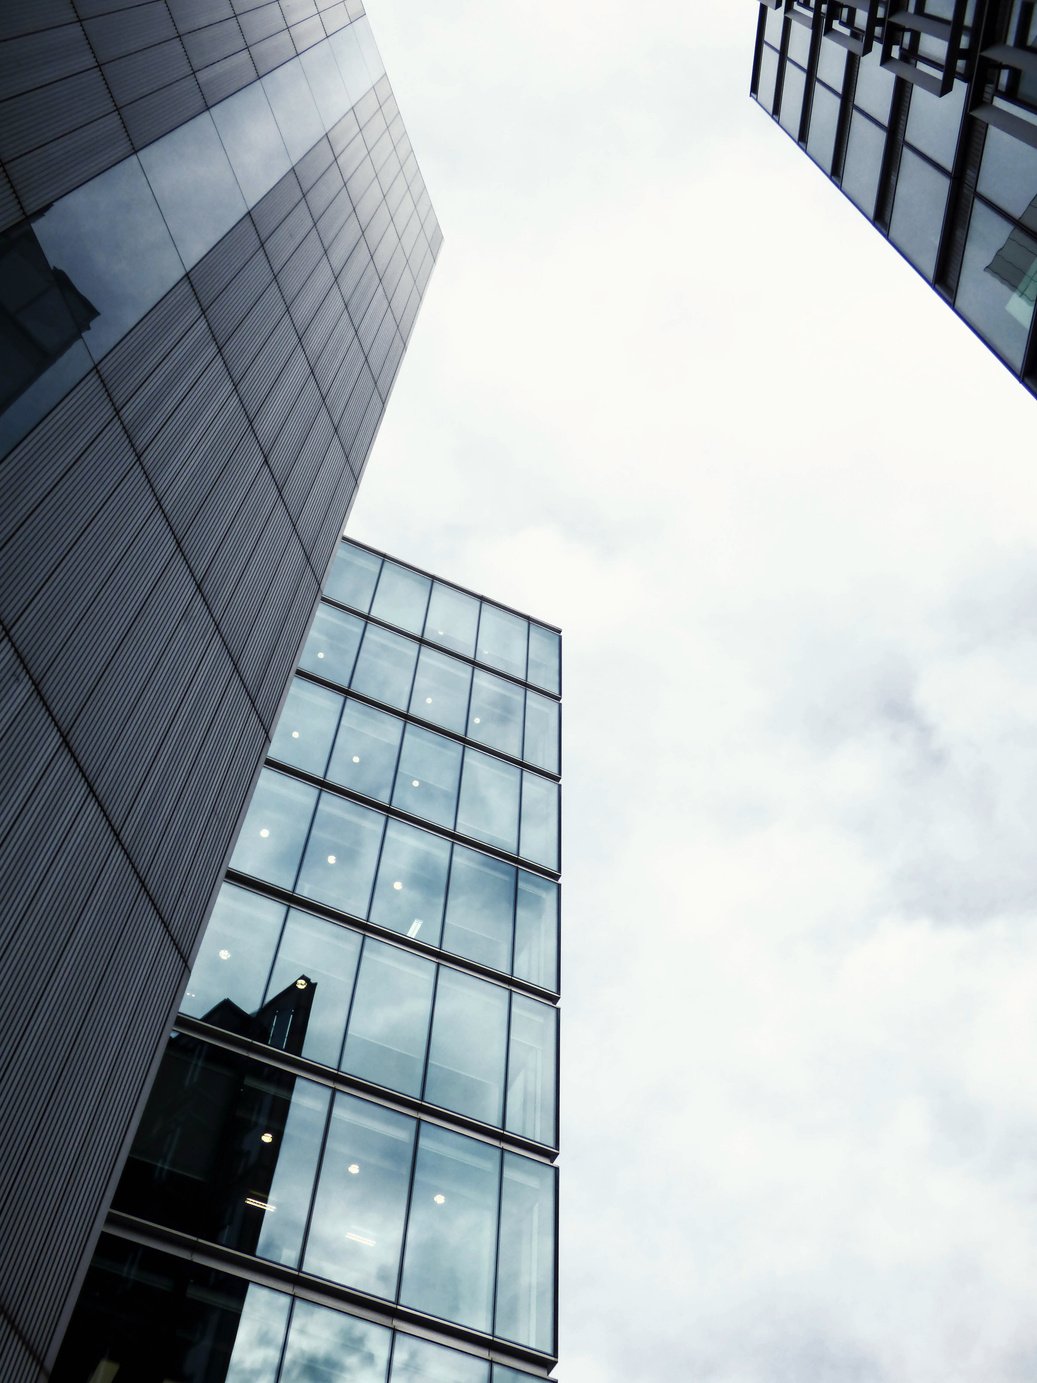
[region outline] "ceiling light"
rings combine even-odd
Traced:
[[[355,1175],[359,1173],[360,1169],[359,1165],[354,1162],[350,1164],[347,1169],[349,1173]]]
[[[260,837],[265,839],[269,837],[270,833],[269,829],[264,827],[260,829],[259,833]]]
[[[337,857],[333,854],[329,854],[327,857],[327,862],[333,866],[337,861]]]
[[[273,1142],[273,1134],[269,1132],[265,1132],[260,1136],[260,1141],[265,1144],[269,1144]]]
[[[368,1246],[375,1246],[376,1240],[351,1232],[347,1232],[346,1239]]]
[[[293,730],[291,733],[291,737],[294,739],[298,739],[300,736],[299,730]]]
[[[407,935],[412,938],[416,936],[423,924],[423,920],[416,917],[408,929]]]
[[[324,659],[325,655],[324,651],[318,651],[317,655],[318,659]]]
[[[445,1197],[442,1193],[438,1193],[434,1195],[433,1200],[437,1205],[441,1205],[445,1203]]]
[[[393,882],[392,886],[394,890],[398,891],[402,890],[403,886],[403,882],[398,880]]]
[[[412,787],[416,788],[420,787],[420,780],[412,779],[411,784]]]
[[[425,704],[430,705],[432,704],[432,698],[430,697],[426,697],[425,700]]]
[[[352,761],[355,765],[360,763],[360,756],[356,755],[352,755]]]
[[[245,1204],[265,1211],[274,1212],[277,1207],[270,1203],[256,1197],[249,1196],[245,1198]]]
[[[228,960],[231,956],[231,952],[227,949],[222,949],[218,952],[220,960]]]
[[[479,724],[481,723],[481,718],[477,716],[475,717],[474,718],[474,724],[478,725]]]

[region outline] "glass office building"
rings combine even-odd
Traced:
[[[1031,392],[1037,392],[1037,333],[1033,307],[1037,298],[1037,7],[1032,0],[905,0],[900,6],[872,0],[849,4],[825,0],[761,0],[751,85],[752,95],[887,238]]]
[[[441,234],[360,0],[5,0],[0,7],[0,648],[4,802],[0,828],[4,1050],[0,1062],[0,1259],[0,1378],[45,1378],[115,1183],[439,249]]]
[[[560,643],[557,631],[351,542],[339,550],[236,846],[54,1377],[64,1383],[145,1377],[189,1383],[236,1381],[513,1383],[545,1376],[555,1362]]]

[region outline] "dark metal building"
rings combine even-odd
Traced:
[[[95,1383],[102,1379],[285,1383],[536,1383],[556,1362],[556,1224],[560,646],[558,631],[352,542],[343,544],[333,567],[94,1259],[53,1375],[55,1383]]]
[[[0,1057],[0,1378],[45,1378],[92,1250],[157,1060],[440,245],[440,233],[360,0],[6,0],[0,8],[0,657],[2,661],[2,1053]]]
[[[1037,296],[1037,5],[1031,0],[860,0],[852,5],[828,0],[761,0],[751,84],[752,95],[875,225],[1031,392],[1037,392],[1037,332],[1033,324]]]

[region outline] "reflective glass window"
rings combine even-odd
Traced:
[[[508,1081],[505,1126],[511,1132],[554,1146],[557,1139],[556,1117],[557,1099],[556,1079],[557,1067],[557,1009],[516,993],[512,998],[508,1059]]]
[[[884,124],[888,121],[895,78],[893,73],[880,65],[880,54],[877,46],[871,54],[860,61],[854,95],[854,103]]]
[[[395,716],[375,709],[350,698],[345,704],[328,771],[331,780],[381,801],[389,801],[392,791],[404,722]]]
[[[321,42],[306,50],[299,56],[321,119],[322,131],[331,129],[353,104],[348,95],[339,67],[329,44]]]
[[[412,1119],[340,1092],[335,1098],[303,1265],[308,1271],[382,1297],[395,1298],[416,1123]]]
[[[794,139],[798,139],[805,88],[805,72],[792,62],[786,62],[781,99],[780,123]],[[793,31],[802,27],[798,25],[792,25]]]
[[[369,610],[383,560],[374,554],[343,542],[337,550],[325,584],[325,594],[366,614]]]
[[[520,769],[474,750],[468,750],[464,757],[457,823],[457,831],[511,852],[517,849]]]
[[[522,755],[528,762],[552,772],[559,772],[560,704],[531,691],[526,694],[525,707],[525,729]]]
[[[401,822],[391,821],[387,827],[370,918],[377,924],[433,945],[439,945],[450,853],[449,842]]]
[[[515,899],[516,873],[514,866],[458,845],[454,847],[443,939],[443,949],[503,971],[510,970]]]
[[[247,890],[223,884],[203,938],[181,1006],[182,1011],[203,1020],[217,1005],[229,1001],[248,1013],[256,1011],[261,1003],[285,914],[284,906]]]
[[[491,1326],[494,1255],[497,1222],[500,1150],[432,1125],[421,1125],[400,1295],[401,1303],[482,1331]]]
[[[1016,370],[1021,366],[1037,293],[1037,239],[977,201],[973,207],[956,301],[957,308]]]
[[[296,677],[292,683],[278,722],[270,749],[271,756],[319,776],[324,775],[342,707],[342,698],[329,690]]]
[[[345,686],[349,684],[365,625],[357,617],[338,610],[321,602],[317,608],[313,624],[301,657],[300,667]]]
[[[392,1333],[388,1328],[296,1298],[278,1383],[385,1383]],[[260,1383],[263,1379],[276,1377],[274,1373],[254,1372],[248,1375],[248,1383]]]
[[[354,23],[334,34],[330,41],[332,49],[340,68],[352,105],[356,103],[373,82],[364,59],[358,37],[357,24]]]
[[[426,637],[448,649],[470,657],[474,653],[479,610],[479,600],[455,588],[436,581],[433,585],[424,631]]]
[[[852,118],[841,184],[844,191],[870,218],[874,212],[879,175],[885,144],[885,131],[856,110]]]
[[[845,74],[847,51],[828,36],[820,44],[817,72],[817,77],[838,92],[842,91]]]
[[[508,992],[498,986],[441,966],[439,974],[424,1099],[488,1123],[501,1123],[508,1007]]]
[[[276,67],[260,79],[293,164],[314,145],[324,132],[322,121],[302,67],[297,58]]]
[[[414,725],[407,725],[404,734],[392,799],[394,805],[413,814],[447,827],[453,827],[456,810],[459,777],[461,772],[462,748],[455,742]]]
[[[922,273],[931,279],[934,272],[946,204],[949,182],[948,177],[906,148],[902,152],[890,229],[890,238]]]
[[[950,92],[940,98],[919,86],[912,86],[906,136],[907,141],[946,169],[950,170],[954,159],[966,92],[966,82],[955,82]]]
[[[393,1365],[390,1383],[487,1383],[489,1365],[486,1361],[437,1344],[401,1334],[397,1334],[393,1357]]]
[[[431,962],[370,938],[366,940],[352,1008],[341,1068],[361,1078],[413,1096],[421,1095],[436,966]]]
[[[560,678],[561,644],[560,637],[556,632],[531,621],[529,627],[528,680],[534,684],[556,694],[560,694]]]
[[[254,1252],[261,1257],[293,1267],[299,1266],[307,1213],[326,1123],[330,1092],[317,1084],[266,1069],[266,1079],[246,1076],[245,1091],[255,1084],[259,1098],[256,1113],[249,1106],[247,1146],[237,1149],[250,1158],[256,1144],[263,1150],[256,1166],[262,1170],[265,1157],[273,1158],[273,1174],[267,1183],[265,1171],[258,1171],[244,1198],[244,1213],[251,1223],[262,1222]],[[288,1090],[290,1102],[283,1128],[280,1123],[281,1088]],[[241,1196],[241,1165],[231,1161],[228,1170]],[[245,1241],[231,1245],[250,1252]],[[269,1143],[262,1136],[270,1133]]]
[[[835,135],[839,111],[839,99],[821,84],[816,84],[813,96],[807,146],[808,152],[825,171],[830,173],[832,168]]]
[[[418,649],[418,645],[410,639],[369,624],[366,628],[351,683],[355,690],[393,707],[406,709],[409,701]]]
[[[211,113],[247,205],[253,208],[291,166],[291,160],[261,82],[252,83],[213,106]]]
[[[766,40],[776,48],[780,47],[784,17],[784,5],[775,9],[767,8],[765,12],[765,32]]]
[[[430,579],[387,559],[383,563],[371,610],[372,614],[386,622],[412,633],[420,634],[424,626],[431,584]]]
[[[551,1167],[506,1152],[501,1191],[500,1230],[495,1317],[495,1334],[551,1352],[554,1344],[555,1205],[555,1174]]]
[[[519,852],[523,857],[553,869],[559,868],[559,790],[557,784],[530,772],[524,772],[522,787],[521,826]]]
[[[186,268],[190,269],[248,210],[210,113],[205,112],[174,129],[140,151],[138,156]]]
[[[366,917],[385,818],[380,813],[326,793],[322,797],[316,813],[297,885],[297,891],[304,896],[319,899],[357,917]]]
[[[513,974],[557,992],[558,977],[558,884],[519,869],[515,927],[515,949]]]
[[[977,190],[1013,218],[1021,220],[1037,194],[1037,149],[992,126],[987,126]]]
[[[294,1050],[315,1061],[331,1066],[338,1066],[360,952],[361,943],[358,935],[336,924],[294,909],[289,914],[267,992],[267,1001],[303,977],[310,983],[309,1006],[303,1033],[297,1035],[291,1046],[284,1040],[274,1043],[287,1050]]]
[[[293,886],[309,825],[318,796],[317,790],[309,785],[264,769],[257,784],[231,859],[231,867],[286,888]]]
[[[517,757],[521,756],[524,701],[524,693],[522,688],[496,675],[477,669],[473,674],[467,733],[469,738]]]
[[[769,46],[765,45],[762,53],[757,98],[761,104],[769,113],[773,113],[773,108],[778,62],[778,56],[774,49]]]
[[[527,621],[518,616],[486,602],[482,602],[476,654],[478,661],[520,678],[525,677],[526,667],[528,628]]]
[[[232,1353],[227,1365],[225,1376],[215,1373],[222,1383],[250,1383],[258,1376],[274,1376],[280,1359],[291,1301],[288,1295],[250,1283],[247,1289],[242,1311],[233,1335]],[[173,1367],[163,1371],[163,1376],[169,1378],[181,1377],[190,1378],[189,1368],[199,1369],[195,1377],[203,1377],[197,1351],[194,1351],[183,1372]],[[152,1342],[155,1338],[153,1317],[145,1316],[151,1322]],[[210,1295],[203,1290],[199,1295],[204,1298]],[[131,1370],[126,1369],[126,1376],[132,1376]],[[221,1294],[212,1293],[218,1299]]]
[[[452,657],[424,647],[419,657],[410,704],[411,713],[457,733],[464,733],[472,673],[470,666]]]

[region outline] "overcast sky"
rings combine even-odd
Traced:
[[[1037,1376],[1037,665],[1037,468],[1033,400],[747,96],[756,4],[601,0],[370,0],[371,19],[447,239],[349,527],[350,534],[565,628],[565,785],[562,1382],[579,1383],[1032,1383]]]

